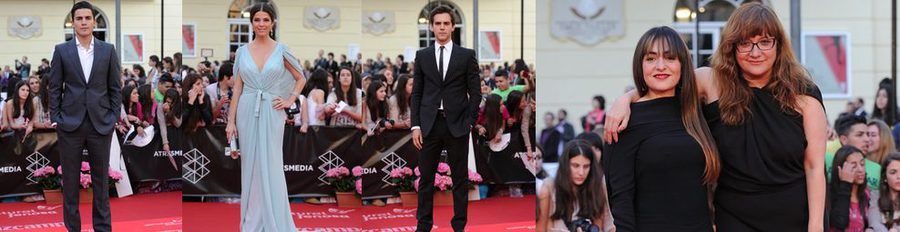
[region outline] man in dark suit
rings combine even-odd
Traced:
[[[418,194],[417,231],[430,231],[433,225],[433,211],[434,177],[442,150],[447,150],[447,162],[451,168],[454,214],[451,224],[454,231],[463,231],[467,220],[467,174],[468,136],[477,116],[479,103],[481,99],[478,66],[474,50],[454,45],[450,38],[454,29],[454,21],[450,9],[442,6],[434,9],[430,14],[431,29],[437,40],[433,46],[418,51],[415,60],[414,88],[412,92],[411,119],[414,145],[420,150],[418,164],[421,175]]]
[[[49,80],[49,107],[52,122],[58,133],[58,147],[63,174],[64,220],[68,231],[81,231],[81,223],[79,209],[79,174],[83,148],[87,148],[89,156],[85,157],[91,165],[91,179],[93,190],[93,231],[111,231],[111,226],[108,189],[108,176],[111,136],[120,111],[121,98],[120,79],[120,62],[112,45],[96,39],[92,35],[97,13],[90,3],[82,1],[75,3],[71,11],[76,38],[71,41],[56,45],[54,50]]]

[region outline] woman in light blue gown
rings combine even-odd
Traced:
[[[306,81],[298,70],[303,70],[294,56],[288,51],[286,46],[272,39],[270,35],[275,24],[276,15],[271,5],[265,4],[254,4],[250,10],[254,41],[238,49],[235,56],[233,97],[229,112],[226,132],[230,141],[237,136],[241,152],[241,231],[266,231],[271,232],[296,231],[290,210],[286,184],[283,168],[283,137],[286,117],[285,108],[289,108],[297,98]]]

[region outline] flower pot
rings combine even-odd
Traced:
[[[417,207],[417,192],[400,192],[401,201],[403,207]]]
[[[338,205],[338,207],[342,207],[357,208],[362,206],[362,201],[360,197],[355,194],[357,193],[349,192],[336,192],[336,197]]]
[[[92,189],[80,189],[80,201],[79,199],[80,204],[92,204],[93,194],[93,193]]]
[[[62,191],[59,189],[55,189],[53,190],[43,190],[44,197],[47,205],[54,205],[63,204],[63,198]]]
[[[480,199],[484,199],[488,197],[489,190],[489,186],[485,184],[481,184],[476,188],[478,188],[480,196]]]
[[[451,191],[436,191],[434,195],[433,202],[434,206],[452,206],[453,204],[453,195]]]
[[[64,197],[62,192],[59,188],[54,190],[43,190],[43,192],[46,204],[51,205],[56,205],[64,203]],[[80,189],[79,198],[79,204],[92,204],[93,194],[92,189]]]

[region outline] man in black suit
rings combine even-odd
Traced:
[[[63,172],[64,220],[68,231],[81,231],[81,223],[79,209],[79,174],[83,148],[87,148],[93,191],[93,231],[111,231],[111,224],[108,191],[108,176],[111,136],[120,111],[121,98],[120,75],[120,62],[112,45],[96,39],[92,35],[97,13],[89,2],[82,1],[74,4],[71,12],[76,38],[72,40],[55,46],[49,80],[49,107],[52,122],[58,133],[58,148]]]
[[[413,143],[420,150],[418,164],[421,175],[418,190],[417,231],[431,231],[433,224],[433,211],[434,177],[442,150],[447,150],[447,162],[451,168],[454,214],[451,224],[454,231],[463,231],[467,220],[467,174],[468,136],[477,116],[480,99],[480,81],[477,61],[474,50],[454,45],[450,38],[454,29],[454,19],[449,8],[441,6],[434,9],[430,14],[431,29],[437,40],[433,46],[417,51],[415,62],[414,87],[412,93],[411,116]]]

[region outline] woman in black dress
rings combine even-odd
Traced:
[[[712,67],[695,69],[699,93],[706,104],[703,108],[705,117],[718,146],[722,167],[714,199],[716,207],[715,223],[719,231],[823,231],[824,223],[825,188],[824,159],[827,125],[820,93],[808,74],[792,53],[790,41],[774,11],[767,6],[757,3],[746,3],[733,12],[722,31],[722,39],[711,61]],[[624,116],[629,114],[628,103],[636,98],[633,92],[619,99],[607,117],[605,134],[613,141],[618,139],[617,133],[627,126]]]
[[[718,176],[719,163],[714,141],[700,111],[701,101],[697,94],[693,68],[688,50],[678,33],[669,27],[657,27],[649,30],[641,37],[633,57],[633,78],[641,99],[632,105],[631,126],[621,133],[618,143],[609,145],[602,160],[606,171],[610,195],[610,208],[618,231],[713,231],[708,202],[708,189]]]

